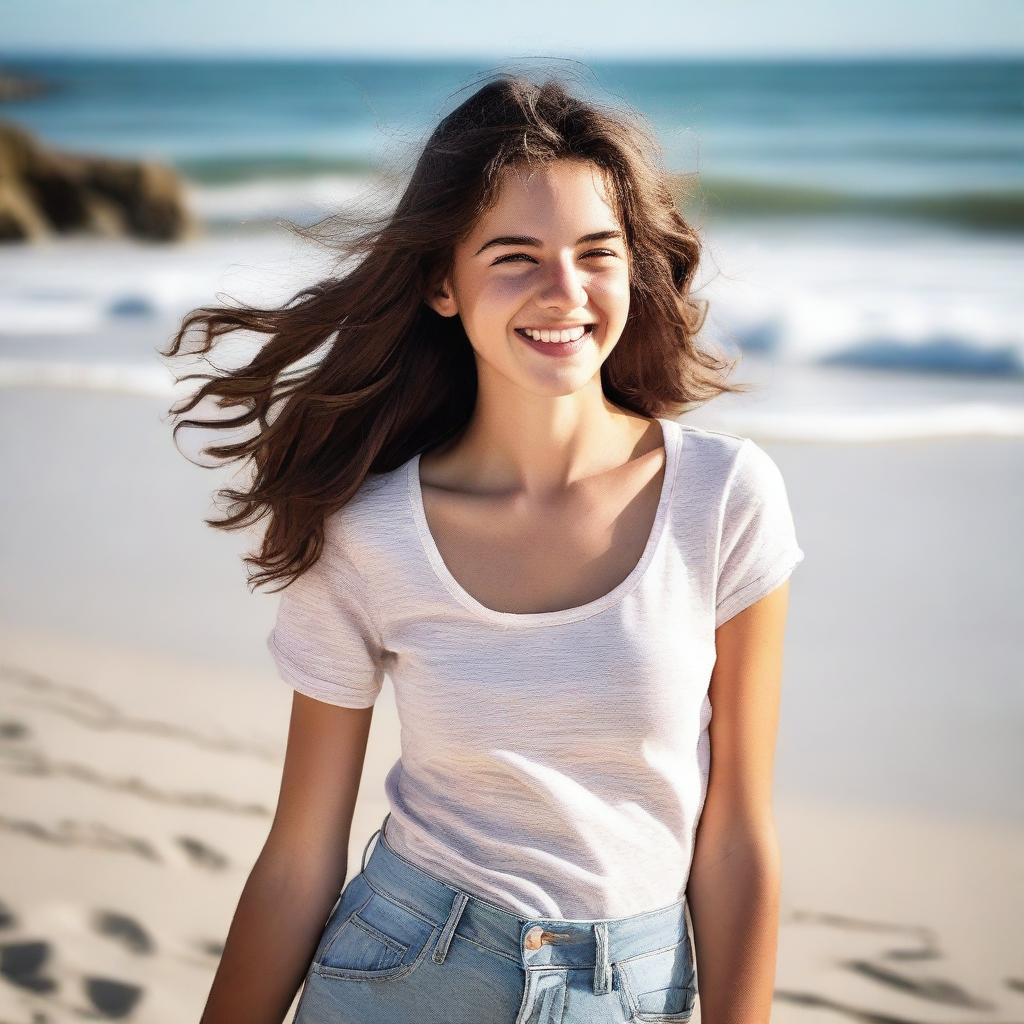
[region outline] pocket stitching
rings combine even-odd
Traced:
[[[394,980],[405,977],[413,972],[423,961],[437,935],[439,929],[435,926],[415,959],[408,964],[401,965],[382,971],[375,971],[369,972],[318,965],[314,966],[314,971],[322,977],[344,979],[367,982]]]
[[[663,949],[645,953],[617,963],[621,985],[629,1005],[632,1020],[644,1022],[664,1022],[668,1024],[675,1021],[684,1024],[692,1017],[696,996],[696,988],[693,977],[685,989],[687,993],[687,1008],[677,1013],[665,1013],[647,1012],[642,1010],[629,973],[629,967],[631,962],[665,950]],[[673,949],[690,939],[688,934],[685,938],[665,949]]]
[[[684,943],[690,942],[688,934],[672,944],[643,952],[617,962],[628,965],[635,961],[644,959],[677,948]]]
[[[367,885],[372,891],[390,903],[426,924],[435,927],[436,923],[405,904],[393,895],[387,891],[374,885],[369,879],[364,879]]]
[[[686,1022],[692,1017],[695,1000],[695,988],[692,983],[686,987],[687,995],[687,1009],[676,1013],[667,1014],[646,1012],[641,1010],[635,993],[625,971],[620,974],[622,981],[622,986],[629,1004],[632,1020],[644,1022]]]
[[[366,907],[372,898],[372,893],[346,917],[339,923],[330,939],[319,953],[314,956],[313,965],[315,968],[317,962],[326,958],[341,933],[351,920],[355,916]]]
[[[365,920],[356,911],[347,922],[365,931],[372,938],[380,942],[395,952],[404,955],[408,950],[409,946],[403,944],[384,933]]]
[[[313,970],[322,977],[352,980],[366,982],[395,980],[407,976],[421,964],[439,933],[440,926],[434,925],[430,933],[423,942],[422,948],[413,961],[383,970],[366,971],[347,968],[335,967],[319,963],[313,965]],[[355,916],[355,912],[346,922],[346,925]],[[359,909],[366,905],[365,902]],[[406,953],[409,947],[405,947]]]

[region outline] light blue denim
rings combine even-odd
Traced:
[[[386,841],[387,814],[364,848],[360,872],[347,883],[329,916],[306,977],[293,1024],[585,1024],[689,1021],[698,989],[685,914],[685,899],[653,911],[617,919],[576,920],[522,918],[429,873],[397,854]],[[379,840],[367,862],[366,850],[377,835]]]

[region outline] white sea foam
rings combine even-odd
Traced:
[[[1007,376],[1024,375],[1024,296],[1016,284],[1024,252],[1022,240],[957,236],[933,229],[910,232],[883,224],[844,226],[842,237],[830,238],[825,229],[723,230],[713,235],[699,274],[700,292],[712,302],[709,322],[718,335],[748,350],[772,355],[779,363],[976,372]]]
[[[170,371],[160,366],[135,365],[112,363],[90,363],[63,361],[48,361],[0,359],[0,388],[63,388],[78,391],[98,391],[127,394],[172,397],[180,392]]]
[[[944,438],[1024,438],[1024,406],[979,402],[964,402],[916,409],[865,408],[859,411],[793,413],[780,410],[737,411],[717,416],[707,424],[740,435],[770,440],[841,443],[857,443],[939,439]]]
[[[740,347],[764,395],[754,400],[716,402],[707,410],[737,432],[767,437],[844,441],[953,436],[1020,437],[1024,432],[1024,302],[1014,285],[1024,243],[1010,239],[954,238],[945,232],[902,233],[864,225],[836,239],[821,229],[770,227],[710,232],[696,292],[712,302],[704,335],[710,343]],[[171,370],[156,361],[154,350],[167,342],[187,310],[232,299],[263,305],[280,304],[302,287],[337,271],[332,256],[282,231],[213,235],[174,246],[78,239],[65,243],[0,249],[0,387],[57,387],[177,398],[196,383],[176,385]],[[259,339],[229,337],[217,344],[222,362],[238,341],[243,359]]]
[[[286,218],[302,221],[326,215],[337,210],[340,205],[360,200],[373,179],[352,175],[323,174],[286,178],[255,179],[224,185],[213,185],[190,182],[186,183],[186,199],[190,207],[207,223],[234,223],[250,220],[271,220]]]

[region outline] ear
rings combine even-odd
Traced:
[[[455,316],[458,312],[458,306],[447,278],[442,284],[429,292],[425,299],[428,305],[441,316],[448,317]]]

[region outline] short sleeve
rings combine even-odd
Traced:
[[[749,437],[740,447],[727,489],[721,525],[715,605],[715,624],[716,628],[782,584],[805,555],[796,538],[793,518],[783,477],[774,460]]]
[[[299,692],[326,703],[353,708],[365,708],[374,704],[382,686],[384,673],[381,661],[383,649],[367,584],[338,546],[326,540],[320,557],[311,567],[280,591],[280,599],[275,624],[267,639],[267,645],[281,678]]]

